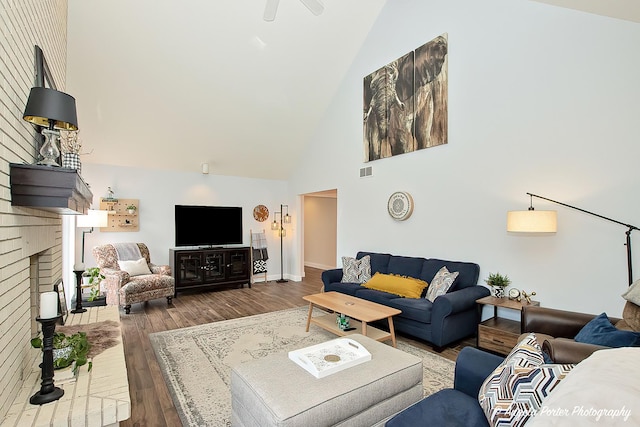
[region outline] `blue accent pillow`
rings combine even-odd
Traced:
[[[640,333],[629,331],[619,330],[612,325],[606,314],[607,313],[603,313],[596,317],[584,326],[576,336],[574,341],[579,342],[599,345],[611,347],[619,347],[640,346]]]

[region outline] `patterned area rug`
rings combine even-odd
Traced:
[[[243,362],[263,357],[276,352],[286,352],[320,343],[338,337],[312,324],[309,333],[305,332],[308,306],[275,312],[151,334],[150,339],[174,403],[184,426],[230,426],[231,407],[230,380],[231,367]],[[425,396],[444,388],[452,387],[453,381],[454,362],[398,340],[398,349],[423,358]],[[317,309],[313,316],[326,314]]]

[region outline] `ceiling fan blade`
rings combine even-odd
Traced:
[[[274,21],[279,3],[279,0],[267,0],[264,12],[263,18],[264,20],[269,22]]]
[[[300,0],[311,12],[313,14],[317,16],[321,14],[324,10],[324,7],[322,3],[318,0]]]

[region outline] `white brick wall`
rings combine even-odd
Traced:
[[[51,289],[51,282],[61,276],[61,220],[58,215],[44,211],[11,206],[9,170],[9,163],[34,163],[36,159],[36,145],[33,126],[21,118],[29,92],[35,81],[34,54],[34,44],[42,48],[58,89],[64,91],[66,74],[67,0],[0,0],[0,343],[0,421],[4,417],[11,402],[22,385],[22,375],[32,362],[28,358],[29,340],[35,325],[32,306],[39,292]],[[22,239],[35,234],[53,234],[54,246],[26,250]]]

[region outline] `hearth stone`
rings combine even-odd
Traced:
[[[244,427],[332,425],[355,426],[371,426],[382,425],[389,417],[423,398],[422,379],[423,375],[422,362],[420,358],[358,334],[348,336],[361,343],[371,354],[372,360],[324,378],[318,379],[290,360],[286,352],[272,355],[240,364],[232,368],[231,377],[232,412],[232,426]]]

